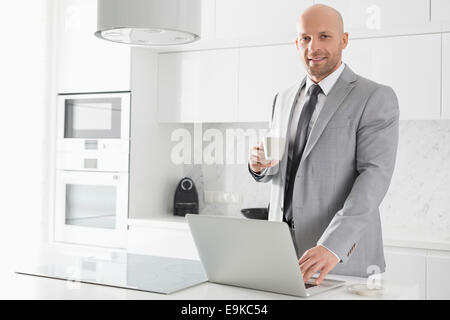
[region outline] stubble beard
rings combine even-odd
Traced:
[[[327,60],[325,64],[326,65],[321,66],[318,68],[310,67],[309,63],[307,66],[308,72],[308,73],[316,78],[321,78],[326,76],[330,74],[336,65],[337,63],[337,61],[331,61],[327,56]]]
[[[330,56],[326,56],[326,64],[318,68],[310,67],[308,59],[306,64],[309,75],[319,79],[322,78],[322,79],[331,74],[336,66],[339,62],[340,58],[338,53],[337,52],[334,56],[328,55]],[[338,45],[338,52],[342,52],[342,45]]]

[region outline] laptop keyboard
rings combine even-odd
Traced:
[[[317,286],[316,284],[310,283],[304,283],[306,289]]]

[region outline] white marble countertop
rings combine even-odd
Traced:
[[[94,255],[98,257],[106,256],[114,251],[104,249],[60,244],[56,245],[47,245],[29,251],[26,256],[19,258],[11,265],[3,265],[0,271],[0,280],[2,284],[0,288],[0,299],[158,299],[229,300],[302,299],[298,297],[273,293],[206,282],[168,295],[83,283],[39,277],[14,273],[22,264],[32,262],[36,264],[48,263],[55,252],[79,256]],[[331,275],[327,277],[346,281],[346,285],[308,298],[312,300],[323,299],[419,299],[419,288],[384,281],[383,285],[385,289],[382,295],[378,297],[365,297],[349,292],[348,286],[355,283],[364,284],[368,280],[364,278]],[[125,251],[119,254],[126,254]]]

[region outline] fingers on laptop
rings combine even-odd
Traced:
[[[318,259],[317,259],[310,258],[306,260],[302,263],[299,263],[302,274],[306,274],[310,267],[318,262]]]
[[[302,255],[302,256],[299,260],[299,265],[303,264],[306,260],[310,258],[308,250]]]
[[[304,282],[306,282],[315,274],[324,267],[320,261],[318,261],[312,264],[307,267],[305,267],[302,269],[300,269],[305,271],[302,271],[303,277]]]
[[[324,267],[321,271],[320,269],[320,274],[318,278],[316,279],[315,283],[316,285],[320,285],[322,281],[323,281],[330,270],[328,269],[330,268]]]
[[[319,286],[329,271],[331,271],[330,267],[325,263],[320,258],[310,254],[310,253],[306,252],[299,261],[299,265],[301,270],[304,282],[306,282],[316,273],[320,272],[319,276],[314,283]]]

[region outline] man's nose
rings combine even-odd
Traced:
[[[320,49],[320,44],[318,40],[319,39],[312,38],[309,43],[308,47],[308,51],[309,49],[310,53],[313,53],[319,49]]]

